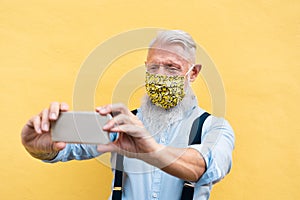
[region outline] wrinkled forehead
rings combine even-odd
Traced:
[[[163,62],[165,60],[172,60],[175,62],[180,62],[183,64],[192,63],[192,61],[190,61],[190,58],[188,52],[180,45],[173,44],[169,45],[164,45],[156,44],[149,48],[148,52],[147,61],[159,61]]]

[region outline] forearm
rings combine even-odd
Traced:
[[[172,175],[185,180],[190,181],[197,181],[202,175],[205,172],[206,166],[205,162],[200,153],[194,149],[190,148],[182,148],[168,147],[159,145],[159,150],[154,153],[152,153],[142,156],[141,159],[150,164],[161,169],[166,172]]]
[[[44,162],[51,163],[59,162],[60,161],[64,162],[74,160],[84,160],[93,158],[98,156],[102,153],[97,152],[97,148],[96,145],[80,144],[67,144],[67,145],[64,149],[59,152],[55,158],[51,160],[47,159],[44,160]]]

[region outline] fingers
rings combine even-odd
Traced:
[[[126,115],[122,114],[121,114],[119,115],[118,115],[113,118],[107,122],[105,126],[103,126],[103,130],[108,131],[112,128],[119,125],[124,124],[132,124],[131,118]]]
[[[125,133],[130,136],[134,137],[143,138],[147,138],[152,136],[143,128],[132,124],[122,124],[124,125],[119,125],[114,127],[110,129],[110,132],[118,132]]]
[[[56,120],[59,114],[60,108],[60,104],[58,102],[54,102],[50,104],[49,111],[49,119],[54,120]]]
[[[137,121],[135,115],[132,114],[125,105],[120,103],[121,104],[110,104],[105,106],[99,107],[96,108],[96,111],[100,113],[98,114],[105,115],[112,113],[114,118],[109,121],[107,123],[103,128],[103,130],[108,131],[112,128],[118,125],[125,124],[133,124]]]
[[[120,104],[111,104],[101,107],[97,107],[96,110],[98,112],[102,115],[105,115],[110,113],[114,116],[115,116],[121,113],[123,114],[130,115],[128,116],[133,115],[124,104],[118,103]]]
[[[60,110],[63,112],[65,112],[69,110],[69,105],[67,103],[63,102],[60,104]]]
[[[63,102],[64,103],[54,102],[50,104],[49,111],[49,119],[52,120],[56,120],[58,118],[59,114],[60,111],[65,112],[66,110],[67,112],[69,108],[68,104],[67,104]]]
[[[123,132],[131,136],[136,137],[146,137],[149,135],[147,131],[145,131],[143,123],[134,115],[128,109],[125,105],[121,104],[112,104],[101,107],[97,107],[96,110],[98,112],[102,115],[106,115],[110,113],[119,113],[116,115],[103,126],[103,130],[109,132]]]
[[[29,122],[30,125],[33,125],[34,131],[35,129],[36,133],[41,134],[42,132],[40,127],[41,125],[41,121],[40,116],[34,116]]]
[[[54,103],[51,103],[48,109],[44,109],[40,114],[31,118],[27,124],[29,127],[34,128],[35,132],[39,134],[40,134],[43,132],[49,132],[50,128],[50,120],[56,120],[58,117],[60,111],[68,111],[69,107],[68,104],[64,103],[52,102]]]
[[[49,131],[49,123],[50,125],[49,121],[49,117],[48,119],[49,114],[49,110],[48,109],[44,109],[41,114],[42,118],[41,116],[41,125],[42,131],[47,132]]]
[[[69,108],[68,104],[64,103],[54,102],[50,104],[49,109],[44,109],[41,114],[41,127],[42,131],[47,132],[49,131],[50,127],[50,120],[56,120],[58,118],[60,110],[61,111],[67,111]]]

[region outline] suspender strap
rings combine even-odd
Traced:
[[[137,109],[133,110],[130,112],[135,115],[137,114]]]
[[[209,115],[210,117],[210,114],[206,112],[204,113],[194,121],[192,126],[191,131],[189,138],[189,145],[194,144],[201,144],[202,129],[204,122]]]
[[[115,174],[114,185],[113,189],[112,200],[121,200],[122,196],[122,190],[123,172],[123,163],[124,157],[122,155],[118,154],[117,155],[116,165]]]
[[[189,139],[189,144],[201,144],[202,129],[204,122],[206,119],[210,114],[206,112],[204,113],[194,121],[192,127]],[[195,184],[187,181],[185,181],[183,186],[181,200],[193,200],[194,190]]]
[[[117,154],[116,163],[115,175],[113,191],[112,196],[112,200],[121,200],[122,198],[122,193],[123,171],[123,164],[124,156]],[[131,111],[135,116],[137,112],[137,109]]]

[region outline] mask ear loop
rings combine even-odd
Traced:
[[[189,69],[185,75],[186,76],[187,76],[188,83],[190,83],[190,78],[189,74],[195,66],[195,64],[193,64]]]

